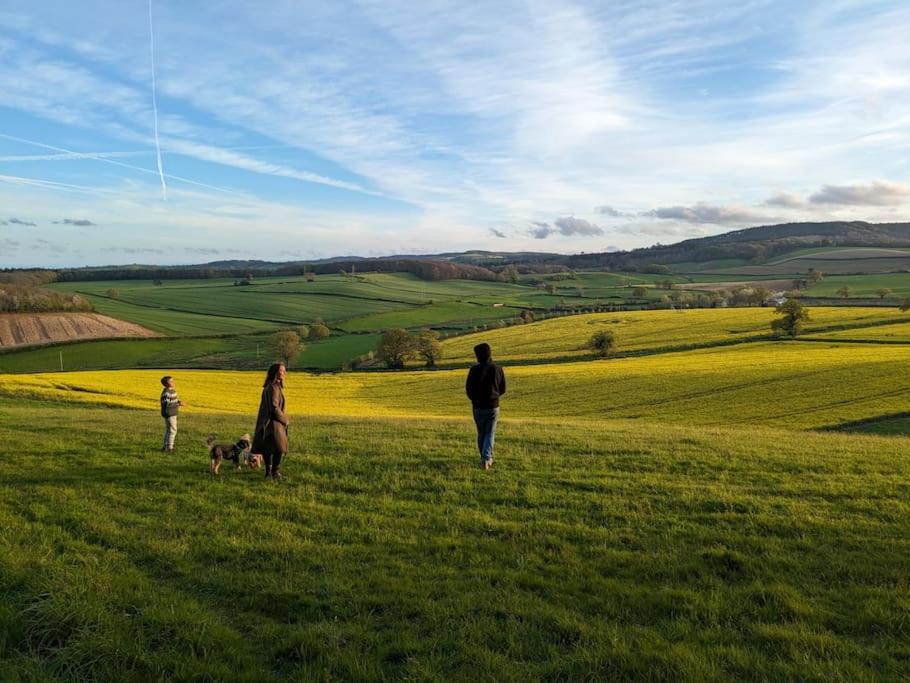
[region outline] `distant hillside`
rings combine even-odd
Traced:
[[[680,263],[696,263],[735,260],[761,264],[777,256],[799,249],[818,247],[910,247],[910,223],[875,224],[858,221],[852,222],[793,223],[748,228],[708,237],[691,239],[669,245],[657,245],[625,252],[578,254],[554,260],[576,269],[589,268],[619,270],[639,270],[652,264],[669,265]]]

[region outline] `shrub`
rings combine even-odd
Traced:
[[[601,330],[593,334],[590,339],[588,346],[598,355],[602,357],[608,356],[615,350],[616,346],[615,336],[612,331],[606,330]]]
[[[329,337],[331,333],[330,329],[324,323],[316,323],[310,327],[308,338],[312,341],[318,341]]]
[[[779,336],[788,336],[792,338],[801,333],[804,323],[809,320],[809,312],[798,299],[789,299],[776,307],[776,312],[780,317],[772,321],[771,327],[775,334]]]

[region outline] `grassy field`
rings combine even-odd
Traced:
[[[619,312],[568,316],[525,325],[489,330],[481,334],[453,338],[443,342],[443,364],[466,364],[472,362],[474,345],[482,341],[490,343],[497,358],[505,362],[547,361],[590,358],[593,353],[585,347],[593,333],[607,329],[615,334],[618,353],[630,353],[741,341],[771,335],[770,322],[775,316],[773,308],[731,308],[727,309],[704,309]],[[841,327],[851,328],[844,334],[850,338],[861,339],[868,333],[876,336],[877,325],[889,322],[910,322],[910,314],[891,308],[855,308],[815,307],[810,310],[811,319],[806,328],[808,334]]]
[[[135,305],[101,296],[90,295],[86,297],[91,301],[97,311],[112,317],[133,322],[160,333],[170,336],[204,336],[253,333],[277,329],[277,324],[264,321],[237,317],[226,317],[185,312],[156,307]]]
[[[218,482],[209,481],[203,438],[211,431],[228,438],[248,429],[250,416],[195,412],[182,417],[177,456],[157,454],[160,420],[155,412],[0,399],[0,438],[30,445],[0,460],[0,680],[150,680],[604,680],[899,680],[910,676],[906,571],[910,534],[907,445],[903,439],[739,428],[734,430],[624,421],[564,426],[507,420],[500,429],[496,469],[486,473],[476,469],[468,420],[297,418],[292,426],[293,453],[284,467],[288,481],[269,486],[257,473],[225,471]]]
[[[892,289],[892,293],[888,295],[888,299],[900,301],[910,296],[910,273],[891,273],[887,274],[828,276],[816,285],[809,288],[806,292],[807,296],[834,297],[839,297],[838,290],[845,286],[849,287],[852,297],[879,298],[877,290],[884,288]]]
[[[833,427],[843,422],[880,417],[907,408],[910,385],[910,351],[907,346],[802,342],[770,342],[601,361],[509,367],[508,415],[513,418],[549,421],[562,427],[567,420],[591,422],[619,418],[711,425],[764,425],[798,429]],[[397,373],[348,373],[318,376],[294,372],[287,385],[291,412],[300,415],[343,416],[454,417],[465,413],[462,369]],[[31,375],[0,375],[0,396],[156,409],[159,370]],[[255,414],[262,373],[189,371],[175,373],[189,411]]]
[[[228,466],[214,482],[207,474],[206,434],[230,441],[253,427],[263,372],[181,369],[181,363],[266,364],[250,347],[269,333],[211,339],[182,338],[88,344],[0,356],[0,369],[12,363],[54,363],[62,349],[68,362],[155,363],[156,369],[0,375],[0,436],[8,445],[0,478],[0,680],[419,680],[878,681],[910,678],[910,591],[907,584],[910,520],[910,344],[901,343],[909,317],[893,309],[813,309],[812,330],[803,341],[748,341],[768,331],[769,309],[725,309],[597,314],[560,318],[445,340],[448,361],[460,364],[480,338],[492,341],[509,377],[493,471],[478,469],[463,370],[312,374],[291,370],[286,385],[292,447],[280,485]],[[160,454],[159,377],[170,368],[183,401],[177,455]],[[616,330],[620,348],[652,354],[585,362],[577,347],[602,326]],[[333,355],[340,343],[374,345],[374,335],[337,335],[305,352]],[[683,345],[732,341],[732,345],[668,352]],[[471,305],[451,299],[431,306]]]
[[[75,343],[58,346],[34,348],[13,353],[0,354],[0,373],[29,373],[58,371],[62,359],[65,371],[84,370],[144,368],[179,368],[264,369],[274,360],[271,348],[271,333],[217,338],[174,338]],[[374,350],[381,338],[378,334],[335,335],[319,342],[305,342],[303,350],[291,367],[321,370],[339,370],[343,363]]]

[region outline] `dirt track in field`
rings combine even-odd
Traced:
[[[141,326],[94,313],[10,313],[0,315],[0,348],[7,348],[38,345],[64,341],[106,338],[154,337],[160,335]]]

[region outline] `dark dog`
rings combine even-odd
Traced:
[[[214,435],[209,436],[207,440],[210,456],[210,471],[213,476],[219,474],[219,470],[222,460],[232,461],[238,471],[244,464],[253,469],[257,469],[261,466],[262,455],[250,453],[251,443],[249,434],[245,434],[233,445],[217,443]]]

